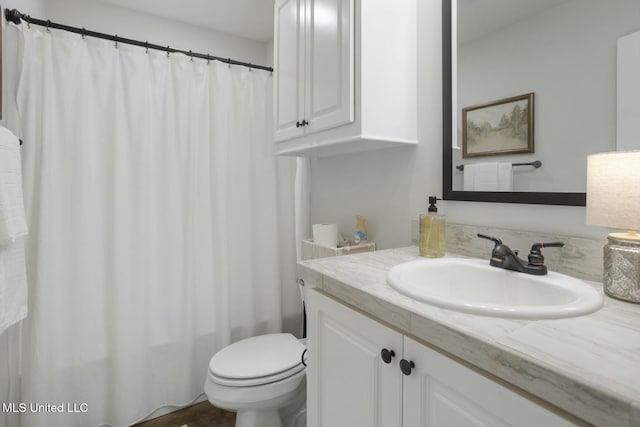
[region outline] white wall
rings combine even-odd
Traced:
[[[637,124],[638,117],[640,117],[640,81],[637,76],[640,75],[640,31],[634,33],[618,39],[618,65],[617,74],[618,78],[617,95],[617,151],[640,150],[640,128]]]
[[[273,43],[273,39],[270,40],[270,41],[266,43],[265,60],[265,61],[264,65],[269,66],[273,66],[273,51],[274,47]]]
[[[45,9],[45,0],[3,0],[1,3],[2,7],[6,9],[17,9],[24,13],[34,16],[34,17],[44,13]],[[2,18],[4,19],[4,15]]]
[[[312,164],[311,222],[338,222],[342,234],[351,235],[355,228],[355,213],[367,216],[370,238],[381,248],[405,246],[411,244],[411,219],[426,210],[428,195],[442,196],[442,85],[441,62],[441,5],[439,0],[418,1],[418,70],[419,146],[410,148],[399,148],[335,157],[313,159]],[[600,238],[606,235],[606,230],[585,225],[585,207],[544,206],[470,202],[439,202],[440,212],[446,214],[449,221],[468,224],[537,231]]]

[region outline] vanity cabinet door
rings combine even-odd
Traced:
[[[558,415],[436,351],[412,339],[404,336],[404,357],[414,362],[415,366],[410,376],[405,376],[403,386],[404,404],[403,413],[404,427],[418,427],[483,426],[502,427],[507,426],[530,427],[557,427],[574,425]]]
[[[275,0],[273,98],[275,155],[316,157],[417,144],[417,25],[416,16],[418,0],[371,1],[365,0]]]
[[[400,427],[402,423],[402,377],[398,366],[402,353],[402,335],[316,291],[311,291],[307,299],[309,322],[308,358],[307,417],[309,427],[359,426],[366,427]],[[395,356],[387,364],[380,355],[383,349],[394,352]]]

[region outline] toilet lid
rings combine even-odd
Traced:
[[[301,357],[305,347],[293,335],[283,333],[258,336],[239,341],[222,349],[211,358],[209,365],[210,372],[217,377],[235,380],[247,380],[273,376],[291,370],[301,364]]]

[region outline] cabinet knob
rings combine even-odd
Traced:
[[[415,368],[415,363],[412,361],[407,361],[406,359],[402,359],[400,362],[400,369],[404,375],[408,375],[407,376],[411,374],[413,368]]]
[[[384,362],[388,364],[392,362],[393,357],[395,357],[395,352],[392,350],[386,349],[386,348],[381,350],[381,357]]]

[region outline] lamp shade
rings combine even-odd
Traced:
[[[587,183],[586,222],[592,225],[629,230],[640,230],[640,151],[629,151],[627,152],[617,152],[593,154],[588,156],[587,165]]]

